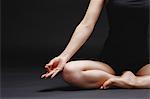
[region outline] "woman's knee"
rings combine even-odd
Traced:
[[[65,81],[69,83],[74,83],[78,81],[81,77],[80,71],[81,72],[79,68],[77,68],[73,62],[68,62],[64,67],[62,74]]]
[[[150,64],[147,64],[141,68],[136,74],[137,75],[141,76],[146,75],[150,75]]]

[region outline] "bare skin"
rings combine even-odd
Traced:
[[[86,60],[79,60],[77,61],[71,61],[65,64],[64,69],[63,67],[63,72],[62,72],[64,80],[68,83],[72,85],[77,86],[83,88],[95,88],[106,89],[114,87],[125,88],[150,88],[150,76],[148,68],[149,70],[150,68],[150,64],[148,64],[141,69],[137,72],[138,76],[134,75],[131,71],[127,71],[125,72],[120,76],[115,76],[115,71],[108,65],[104,63],[98,61]],[[51,73],[52,74],[48,76],[50,76],[53,74]],[[56,62],[55,64],[57,64]],[[46,76],[45,78],[47,78]]]
[[[63,77],[65,81],[71,84],[84,88],[98,88],[103,85],[103,83],[107,80],[111,78],[115,78],[114,73],[115,75],[115,73],[111,67],[110,67],[106,64],[101,62],[89,60],[80,60],[76,61],[73,61],[69,62],[65,65],[62,75],[63,73]]]
[[[142,68],[137,72],[137,76],[135,75],[130,71],[124,72],[124,74],[120,77],[116,78],[112,78],[108,80],[104,83],[102,88],[105,89],[110,88],[114,86],[124,88],[150,88],[150,64],[146,64],[148,65],[143,66],[143,68]]]
[[[137,80],[136,81],[136,77],[131,71],[127,71],[123,73],[120,77],[116,78],[112,78],[106,81],[101,88],[102,89],[107,89],[113,87],[128,88],[134,88],[135,85]]]
[[[131,71],[127,71],[125,72],[120,76],[116,76],[114,75],[115,73],[112,68],[108,67],[110,66],[101,62],[94,61],[88,60],[82,60],[78,61],[73,61],[67,64],[65,68],[64,67],[63,76],[65,80],[65,81],[71,84],[76,85],[83,88],[95,88],[106,89],[114,87],[125,88],[150,88],[150,75],[148,75],[149,71],[148,71],[147,75],[139,76],[134,75]],[[150,67],[149,63],[146,67],[147,67],[146,70],[149,69],[149,65]],[[142,72],[144,72],[145,73],[144,69]],[[145,68],[145,66],[144,67],[141,69]]]
[[[102,9],[104,4],[104,0],[91,0],[85,15],[81,22],[80,23],[76,28],[68,44],[62,53],[56,57],[52,59],[51,59],[49,63],[45,65],[45,70],[46,68],[47,72],[40,77],[45,78],[51,77],[52,79],[58,72],[62,71],[65,66],[65,65],[70,59],[81,47],[87,40],[90,36],[91,35],[95,25],[97,21]]]
[[[150,88],[150,64],[148,64],[144,66],[136,73],[138,74],[134,74],[130,71],[125,71],[122,75],[118,76],[115,75],[115,71],[107,64],[98,61],[88,60],[82,60],[72,61],[68,62],[70,59],[80,48],[87,40],[90,36],[93,30],[99,16],[104,4],[104,0],[91,0],[85,15],[83,19],[80,23],[76,28],[68,44],[62,53],[56,57],[52,59],[51,59],[49,63],[45,65],[45,69],[48,71],[40,77],[45,79],[49,77],[53,78],[54,77],[61,71],[64,79],[67,83],[84,88],[95,88],[106,89],[116,86],[114,87],[129,88]]]

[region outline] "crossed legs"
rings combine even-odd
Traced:
[[[79,61],[74,61],[68,62],[64,68],[63,73],[63,77],[66,82],[71,84],[77,86],[84,88],[97,88],[101,86],[105,81],[111,78],[117,77],[113,75],[115,74],[115,73],[111,67],[110,67],[106,64],[98,61],[84,60],[77,60]]]
[[[150,88],[150,64],[148,64],[146,65],[139,70],[136,75],[137,75],[137,88]]]
[[[150,88],[150,64],[148,64],[144,66],[136,73],[136,75],[131,72],[132,71],[127,71],[122,74],[124,75],[122,75],[118,78],[112,78],[108,80],[103,84],[106,89],[112,86],[115,86],[125,88]]]
[[[135,76],[132,72],[128,71],[124,72],[123,75],[119,76],[115,76],[115,71],[108,65],[102,62],[89,60],[80,60],[76,61],[71,61],[66,64],[62,73],[63,75],[64,80],[68,83],[72,85],[77,86],[83,88],[98,88],[105,89],[109,88],[113,86],[124,88],[150,88],[150,64],[148,64],[142,68],[137,72],[137,76]]]

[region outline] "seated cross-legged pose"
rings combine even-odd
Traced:
[[[56,57],[53,58],[49,63],[45,65],[46,73],[40,77],[45,78],[51,77],[52,79],[58,72],[62,71],[62,74],[65,81],[70,84],[76,86],[83,88],[95,88],[106,89],[114,87],[123,88],[150,88],[150,66],[148,52],[148,20],[149,16],[148,12],[149,12],[148,4],[148,0],[109,0],[106,4],[106,0],[91,0],[85,15],[83,19],[80,23],[76,28],[72,36],[70,41],[62,53]],[[69,61],[70,59],[80,48],[87,40],[90,36],[93,30],[99,16],[104,6],[106,5],[107,12],[109,25],[109,34],[104,45],[104,47],[98,59],[92,60],[83,60]]]

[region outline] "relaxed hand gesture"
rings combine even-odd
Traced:
[[[59,56],[54,58],[49,62],[49,63],[45,65],[45,69],[47,70],[47,73],[43,74],[41,77],[41,78],[45,78],[45,79],[49,77],[53,78],[56,74],[62,70],[63,70],[63,68],[65,65],[67,61],[64,57]]]

